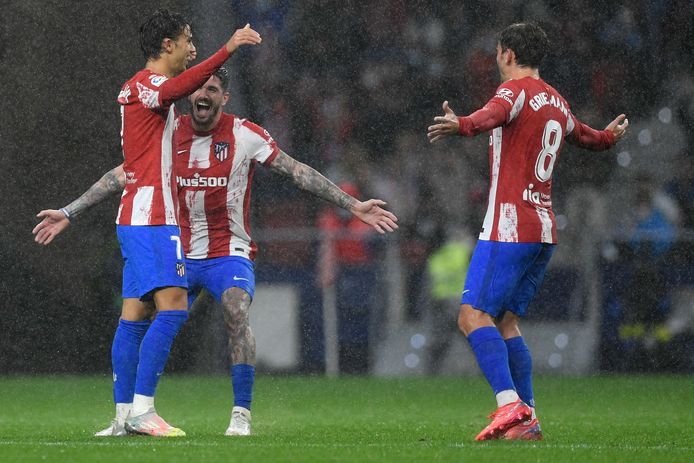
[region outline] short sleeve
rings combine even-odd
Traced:
[[[249,121],[244,120],[241,125],[244,141],[244,146],[248,151],[248,157],[266,165],[270,165],[279,153],[279,149],[275,141],[265,129]]]

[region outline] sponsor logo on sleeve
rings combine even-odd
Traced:
[[[513,105],[513,100],[511,99],[514,95],[513,91],[507,88],[502,88],[497,91],[495,97],[500,98],[504,100],[510,104]]]
[[[151,75],[149,78],[151,82],[154,86],[158,87],[167,80],[167,77],[162,75],[158,75],[154,74],[156,75]]]

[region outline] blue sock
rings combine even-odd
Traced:
[[[139,361],[135,386],[135,393],[153,398],[158,383],[159,377],[163,372],[167,361],[172,343],[178,332],[188,317],[188,312],[184,310],[159,311],[141,343]]]
[[[518,394],[523,401],[531,407],[535,407],[532,384],[532,359],[528,348],[522,336],[518,336],[506,340],[509,360],[509,365],[513,381],[517,389]]]
[[[237,364],[232,366],[231,370],[233,393],[234,391],[234,405],[242,407],[251,410],[252,393],[254,378],[254,366],[247,364]]]
[[[483,327],[475,330],[468,335],[468,341],[477,359],[478,364],[493,390],[495,395],[504,390],[515,390],[509,367],[508,354],[506,345],[498,330],[494,327]]]
[[[120,320],[119,324],[116,330],[112,345],[113,394],[115,403],[132,403],[134,392],[137,369],[139,361],[139,351],[141,342],[151,323],[150,321],[134,321]]]

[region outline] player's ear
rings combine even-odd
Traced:
[[[507,64],[511,65],[512,64],[516,62],[516,57],[515,53],[511,48],[507,49]]]
[[[174,46],[174,42],[172,39],[168,38],[164,38],[162,41],[161,48],[162,53],[171,53],[172,50]]]
[[[228,92],[224,92],[223,97],[223,101],[222,106],[225,106],[229,100],[230,98],[230,93]]]

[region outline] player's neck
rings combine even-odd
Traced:
[[[174,72],[173,68],[169,65],[168,61],[162,58],[154,60],[148,60],[145,66],[145,68],[155,73],[164,75],[169,78],[174,77]]]
[[[538,68],[523,67],[515,66],[510,69],[506,80],[517,80],[522,79],[526,77],[531,77],[535,79],[539,79],[540,77]]]

